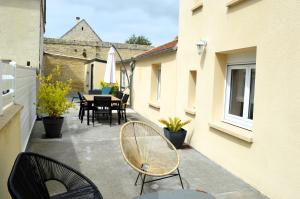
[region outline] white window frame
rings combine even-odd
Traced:
[[[161,93],[161,67],[158,67],[157,72],[157,89],[156,93],[157,91],[157,97],[156,95],[157,101],[160,101]]]
[[[251,69],[256,69],[256,64],[254,63],[250,63],[252,64],[241,64],[227,65],[226,85],[225,92],[225,103],[224,118],[224,122],[226,122],[246,129],[251,130],[252,128],[253,120],[249,119],[248,118],[249,107],[250,95],[251,74]],[[234,70],[235,69],[239,69],[246,70],[245,83],[244,98],[243,111],[243,115],[242,117],[234,115],[229,113],[230,103],[231,83],[232,70]]]

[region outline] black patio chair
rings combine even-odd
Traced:
[[[122,117],[123,119],[125,116],[125,122],[127,122],[127,117],[126,112],[127,104],[129,97],[129,95],[128,94],[124,94],[123,98],[122,98],[119,110]]]
[[[100,114],[107,116],[109,116],[108,117],[110,121],[110,125],[111,127],[112,119],[112,114],[111,97],[109,96],[95,96],[94,98],[94,102],[92,118],[93,125],[94,127],[95,117]]]
[[[113,103],[112,104],[112,110],[117,110],[119,114],[120,104],[119,102],[115,102]],[[118,91],[115,92],[115,97],[121,100],[124,94],[122,93],[124,92]]]
[[[89,92],[88,93],[92,95],[95,94],[93,95],[98,95],[102,94],[102,90],[100,89],[95,89],[93,90],[89,90]]]
[[[80,107],[78,115],[79,119],[81,119],[81,116],[84,112],[84,106],[87,106],[87,103],[84,99],[81,93],[79,92],[77,92],[79,100],[80,100]]]
[[[81,123],[83,123],[83,119],[85,115],[85,111],[93,110],[93,109],[92,105],[87,102],[84,98],[80,92],[78,92],[78,96],[80,100],[80,107],[78,116],[81,121]]]
[[[116,91],[115,93],[115,97],[119,98],[117,99],[122,99],[123,95],[124,95],[123,92],[119,91]]]
[[[23,152],[18,155],[15,162],[10,175],[7,183],[9,192],[13,199],[103,199],[101,194],[93,182],[79,172],[73,169],[66,165],[55,160],[35,153]],[[46,182],[53,180],[64,185],[66,190],[65,192],[54,195],[51,196],[47,188]],[[56,194],[59,190],[53,190]]]

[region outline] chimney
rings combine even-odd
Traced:
[[[76,24],[80,22],[80,17],[76,17]]]

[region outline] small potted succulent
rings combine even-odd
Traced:
[[[56,69],[55,67],[50,74],[46,76],[39,75],[38,78],[40,82],[39,86],[38,95],[37,109],[38,113],[44,114],[43,121],[44,126],[47,138],[57,138],[61,137],[61,132],[62,126],[64,119],[62,116],[68,109],[75,105],[67,100],[67,96],[71,89],[71,80],[67,81],[62,81],[58,79],[61,75],[60,69],[57,65]]]
[[[171,118],[171,116],[168,120],[162,119],[159,120],[159,122],[165,125],[164,129],[164,133],[165,137],[169,139],[170,141],[176,148],[177,149],[181,148],[184,142],[186,135],[186,130],[181,128],[192,121],[190,120],[183,122],[178,118],[176,117]]]

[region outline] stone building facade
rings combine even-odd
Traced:
[[[91,62],[91,60],[97,59],[106,61],[109,49],[113,45],[117,48],[119,52],[123,59],[128,59],[152,48],[149,46],[117,43],[103,42],[100,38],[95,32],[88,24],[84,19],[75,25],[72,29],[65,34],[59,39],[49,38],[44,38],[44,74],[48,74],[52,68],[58,65],[62,68],[62,72],[64,75],[62,76],[63,80],[72,79],[72,86],[74,91],[84,91],[86,86],[85,84],[88,70],[86,65]],[[119,61],[119,58],[116,54],[116,60]],[[104,74],[99,75],[99,74],[96,76],[104,76]]]
[[[79,22],[80,18],[76,18],[76,22],[77,24],[71,29],[62,36],[61,39],[68,40],[87,41],[93,41],[98,42],[102,41],[100,38],[91,27],[84,19],[80,21]]]

